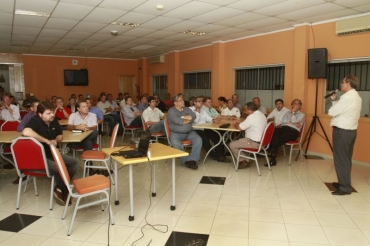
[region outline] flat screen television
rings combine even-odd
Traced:
[[[87,86],[88,84],[88,70],[86,69],[83,69],[79,70],[64,70],[64,85],[67,86]]]

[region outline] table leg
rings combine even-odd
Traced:
[[[219,132],[219,131],[211,129],[212,130],[216,132],[219,136],[220,138],[218,143],[211,147],[211,149],[207,152],[203,162],[204,165],[206,159],[211,151],[219,145],[220,145],[222,141],[222,137],[220,133]]]
[[[175,200],[175,189],[176,191],[175,184],[175,178],[176,180],[175,171],[175,158],[172,158],[172,204],[170,208],[172,211],[176,209]]]
[[[129,165],[129,183],[130,199],[130,212],[129,221],[133,221],[134,219],[134,210],[133,193],[133,176],[132,165]]]
[[[116,195],[115,201],[115,205],[119,205],[118,191],[118,187],[117,176],[118,176],[117,171],[118,173],[117,166],[117,161],[114,161],[114,172],[115,188],[115,197]]]
[[[152,162],[152,188],[153,186],[152,193],[152,197],[156,197],[156,169],[155,171],[156,167],[156,162]]]
[[[226,141],[228,137],[228,135],[233,133],[232,131],[228,132],[229,131],[225,131],[225,134],[224,132],[222,140],[224,145],[229,152],[231,156],[234,166],[235,166],[235,159],[231,150],[227,144]]]

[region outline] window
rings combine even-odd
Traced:
[[[326,91],[327,94],[334,90],[338,89],[339,91],[336,96],[340,97],[343,93],[340,90],[340,85],[344,77],[351,74],[356,76],[359,80],[359,84],[357,90],[362,99],[362,103],[361,116],[369,115],[369,109],[370,87],[370,59],[368,60],[359,60],[333,61],[329,63],[327,68]],[[325,113],[327,113],[332,104],[330,99],[325,99]]]
[[[156,94],[158,94],[162,100],[164,99],[168,89],[167,79],[167,75],[165,74],[161,74],[159,75],[154,75],[152,76],[153,84],[153,95]]]
[[[197,96],[202,95],[207,96],[211,96],[211,72],[209,71],[201,71],[203,72],[184,73],[183,76],[183,83],[184,87],[183,92],[184,97],[187,99],[192,96]]]
[[[261,99],[261,104],[267,108],[274,108],[274,101],[279,98],[284,99],[284,79],[285,65],[273,65],[271,66],[266,66],[237,69],[235,71],[235,92],[239,97],[239,102],[243,105],[248,102],[252,101],[253,97],[257,96]],[[227,95],[226,98],[230,98]]]

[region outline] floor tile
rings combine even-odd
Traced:
[[[354,245],[359,246],[366,245],[370,245],[370,243],[359,229],[341,228],[327,227],[323,227],[323,229],[329,241],[332,245],[345,245],[352,246]]]
[[[249,220],[252,221],[271,222],[284,223],[283,217],[280,209],[259,208],[249,208]]]
[[[303,225],[296,225],[286,224],[286,228],[288,236],[290,242],[297,242],[318,244],[326,244],[329,242],[328,241],[323,230],[322,230],[321,226]]]
[[[316,212],[316,216],[320,223],[322,227],[334,227],[353,228],[357,228],[356,224],[353,221],[350,216],[346,213],[338,213],[320,212]]]
[[[224,186],[223,185],[205,184],[201,184],[203,183],[199,184],[195,191],[195,193],[208,193],[221,194],[223,190]]]
[[[124,226],[118,225],[111,225],[109,228],[109,245],[122,245],[122,243],[126,241],[132,234],[135,230],[135,227]],[[87,239],[86,242],[97,243],[108,245],[108,225],[104,224]]]
[[[0,230],[4,231],[13,232],[18,232],[30,225],[41,218],[41,216],[37,216],[24,214],[15,213],[7,217],[0,221]]]
[[[310,203],[312,207],[312,209],[316,212],[329,212],[340,213],[344,213],[345,211],[342,206],[338,201],[331,201],[311,200]]]
[[[248,243],[249,239],[247,238],[238,237],[222,236],[210,234],[208,241],[207,246],[223,246],[227,245],[240,246],[248,246]]]
[[[173,231],[165,245],[166,246],[185,245],[209,245],[207,244],[209,236],[210,235],[193,233],[188,233]]]
[[[182,214],[183,215],[193,216],[202,217],[209,217],[213,218],[215,215],[217,207],[213,205],[206,204],[188,203],[185,209]]]
[[[18,232],[21,233],[49,237],[51,236],[58,231],[63,227],[70,224],[70,220],[63,220],[60,218],[41,217],[41,218],[36,221]]]
[[[72,231],[70,236],[67,235],[68,230],[69,228],[69,224],[63,227],[57,232],[52,236],[52,237],[64,239],[69,239],[79,241],[84,241],[88,239],[93,233],[97,231],[99,227],[103,224],[97,223],[79,221],[75,221],[73,225]]]
[[[284,224],[278,223],[258,222],[250,221],[249,224],[249,238],[264,239],[271,240],[284,241],[288,241],[286,229]]]
[[[248,221],[239,220],[235,220],[219,219],[215,218],[213,223],[210,235],[228,236],[231,237],[248,237]]]
[[[289,242],[283,241],[269,240],[265,240],[249,238],[249,246],[289,246]]]
[[[279,198],[281,209],[290,210],[299,210],[312,211],[312,209],[311,205],[308,200],[304,199],[295,199],[283,198]]]
[[[335,191],[338,189],[334,187],[332,183],[333,182],[329,183],[325,183],[325,184],[330,191]],[[352,192],[357,192],[353,187],[352,188]]]
[[[177,224],[174,229],[174,231],[205,234],[209,234],[211,230],[213,221],[215,219],[211,218],[201,217],[185,216],[181,216]]]
[[[241,220],[248,220],[249,216],[249,209],[248,207],[244,207],[228,206],[218,205],[216,213],[215,218],[222,219]]]
[[[282,214],[284,219],[284,222],[287,224],[291,224],[310,225],[320,225],[319,222],[316,217],[315,213],[311,211],[310,211],[290,210],[282,210]]]
[[[66,239],[52,238],[53,237],[49,238],[39,245],[42,246],[51,246],[49,245],[58,246],[78,246],[83,244],[83,242],[82,241],[68,240]]]
[[[348,214],[357,226],[358,228],[362,229],[366,229],[370,230],[370,216],[369,214],[365,215],[361,214],[354,214],[350,213]]]
[[[205,184],[220,185],[224,185],[226,180],[226,177],[217,177],[207,176],[203,176],[201,180],[200,181],[201,184]]]

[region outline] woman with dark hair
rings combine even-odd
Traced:
[[[221,96],[221,97],[218,98],[219,107],[218,109],[219,113],[223,113],[222,112],[226,107],[227,109],[227,100],[226,98]]]
[[[74,98],[70,98],[69,101],[69,105],[68,103],[67,107],[70,108],[72,113],[73,113],[77,112],[76,106],[76,102]]]

